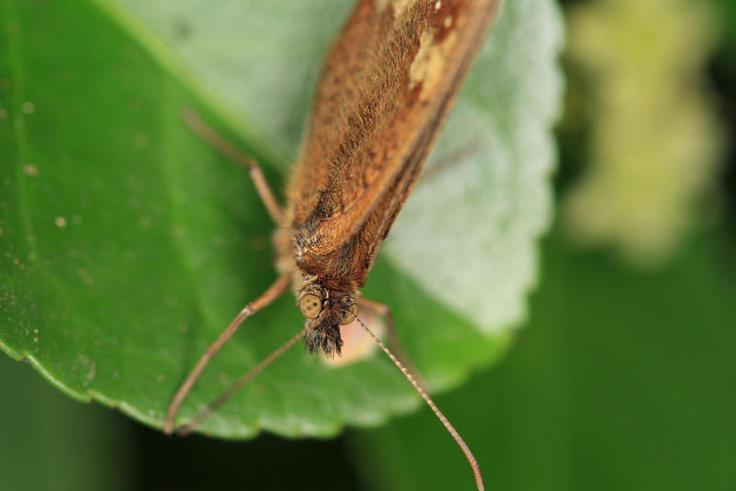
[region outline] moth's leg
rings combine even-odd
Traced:
[[[249,303],[243,308],[214,342],[210,345],[177,391],[169,406],[164,426],[165,433],[170,434],[173,430],[176,412],[211,359],[221,348],[225,343],[236,331],[241,324],[249,317],[272,303],[282,294],[286,291],[290,283],[291,275],[285,274],[277,279],[264,293],[255,300]]]
[[[279,224],[282,214],[282,210],[260,167],[256,161],[242,152],[223,138],[200,118],[198,114],[189,109],[182,109],[182,117],[189,127],[205,142],[232,161],[248,169],[258,194],[273,221]]]
[[[357,300],[358,306],[371,311],[377,315],[384,318],[385,323],[390,344],[392,345],[397,356],[402,363],[421,381],[421,376],[414,365],[407,356],[399,339],[396,331],[392,313],[388,305],[370,300],[360,295]]]

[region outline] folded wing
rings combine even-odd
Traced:
[[[302,149],[288,188],[290,226],[294,234],[300,267],[324,274],[332,269],[335,278],[345,277],[347,267],[365,275],[390,227],[412,188],[463,79],[496,10],[497,0],[360,0],[326,60]]]

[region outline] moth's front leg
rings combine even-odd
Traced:
[[[210,146],[235,163],[247,168],[259,196],[273,221],[279,225],[283,211],[266,179],[261,168],[255,160],[241,151],[218,134],[215,130],[205,123],[197,113],[190,109],[184,108],[182,112],[182,117],[191,130]]]

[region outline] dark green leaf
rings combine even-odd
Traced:
[[[326,44],[340,24],[340,16],[326,16],[327,1],[307,19],[302,2],[251,2],[254,25],[231,24],[227,9],[205,9],[220,14],[198,34],[208,40],[225,33],[234,37],[229,49],[256,53],[241,70],[259,78],[261,84],[243,85],[244,103],[210,96],[220,90],[217,77],[192,65],[176,46],[110,2],[65,0],[44,3],[17,0],[0,3],[0,80],[3,93],[0,126],[0,252],[0,346],[15,358],[26,358],[53,383],[77,399],[97,399],[151,425],[160,425],[168,400],[198,356],[245,302],[258,296],[274,278],[269,238],[273,229],[244,172],[216,155],[186,129],[178,116],[182,107],[192,106],[262,162],[272,183],[279,186],[285,162],[273,156],[292,152],[307,108],[313,77]],[[427,212],[437,225],[421,220],[420,209],[428,198],[420,188],[387,253],[372,273],[365,295],[392,304],[405,347],[434,389],[458,383],[471,369],[499,358],[510,337],[505,329],[523,315],[524,296],[535,276],[535,244],[549,217],[548,180],[552,156],[548,128],[555,113],[560,85],[555,63],[561,23],[549,0],[510,1],[472,76],[447,133],[481,137],[480,154],[459,165],[462,187],[453,187],[453,170],[436,177],[446,191]],[[246,437],[263,428],[285,435],[331,435],[344,424],[371,425],[417,406],[418,400],[398,372],[383,357],[337,370],[325,367],[320,360],[295,348],[210,419],[204,430],[227,437]],[[181,412],[188,418],[239,375],[299,329],[302,323],[291,298],[284,298],[249,321],[208,370]],[[417,255],[426,266],[413,262],[411,241],[443,228],[447,217],[436,212],[458,204],[476,230],[458,255],[429,256],[428,241]],[[444,282],[452,267],[468,293],[440,295],[431,267]],[[180,34],[208,13],[176,2],[147,4],[181,8]],[[294,33],[303,43],[279,36],[274,45],[253,43],[269,25],[275,33]],[[469,142],[450,138],[439,147],[448,151]],[[469,201],[457,190],[478,182],[488,187],[472,187]],[[239,31],[248,32],[252,44],[243,44]],[[302,31],[292,28],[304,20]]]

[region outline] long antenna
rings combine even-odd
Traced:
[[[252,380],[265,369],[279,358],[304,336],[306,329],[304,329],[276,349],[232,384],[219,396],[209,404],[188,423],[187,423],[175,431],[181,436],[185,436],[191,433],[215,411],[224,404],[248,383]]]
[[[472,469],[475,479],[476,485],[479,491],[483,491],[485,487],[478,463],[471,450],[454,427],[430,397],[426,391],[417,381],[415,377],[376,335],[358,318],[357,320],[364,329],[374,340],[382,350],[402,373],[428,405],[461,449]]]

